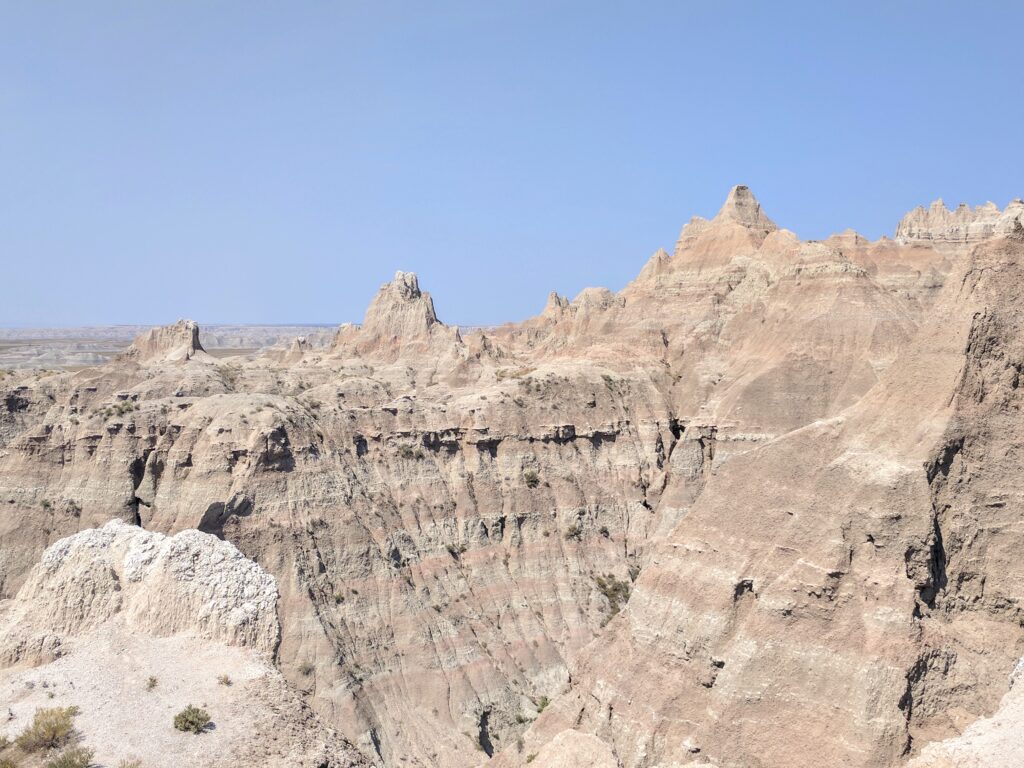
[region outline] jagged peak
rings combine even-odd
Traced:
[[[365,335],[388,337],[407,337],[427,332],[434,325],[439,323],[430,294],[420,290],[417,274],[410,272],[397,271],[392,281],[383,284],[367,310],[362,328]]]
[[[143,362],[183,362],[199,358],[205,358],[207,355],[200,341],[200,326],[193,320],[182,319],[171,325],[155,327],[137,337],[124,354],[124,357]]]
[[[400,270],[396,272],[394,277],[390,284],[403,298],[410,299],[416,299],[421,297],[422,293],[419,287],[418,278],[416,274],[412,272],[404,272]]]
[[[760,204],[749,188],[743,185],[735,185],[730,191],[725,202],[712,222],[732,221],[743,225],[749,228],[762,231],[766,233],[777,229],[777,225],[765,215]]]
[[[569,300],[565,297],[559,295],[556,291],[552,290],[549,294],[542,316],[555,318],[560,316],[569,308],[570,304]]]

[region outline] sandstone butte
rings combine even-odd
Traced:
[[[808,243],[775,224],[741,185],[713,219],[693,218],[670,253],[659,249],[625,290],[586,289],[572,301],[552,293],[541,315],[521,323],[464,333],[442,322],[414,274],[400,273],[373,298],[362,324],[341,326],[329,347],[301,340],[250,359],[215,359],[203,350],[200,327],[188,320],[146,333],[112,363],[73,372],[19,372],[0,380],[0,713],[0,735],[17,735],[38,706],[79,706],[77,727],[105,766],[137,755],[145,766],[340,766],[729,768],[1021,766],[1024,762],[1024,686],[1013,688],[1024,651],[1024,315],[1024,202],[949,210],[940,202],[904,216],[893,237],[871,242],[851,231]],[[187,703],[205,704],[217,728],[197,737],[172,730],[171,715]]]

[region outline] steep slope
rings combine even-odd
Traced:
[[[525,734],[523,750],[507,750],[500,763],[515,766],[569,729],[599,736],[605,743],[604,758],[629,767],[706,759],[720,766],[892,766],[924,741],[951,735],[995,708],[1024,649],[1020,617],[1024,573],[1014,555],[1024,543],[1016,523],[1024,498],[1013,481],[1021,472],[1019,369],[1024,356],[1018,307],[1024,282],[1024,232],[1018,227],[1009,237],[980,243],[956,272],[920,334],[876,386],[851,408],[733,459],[714,474],[687,515],[645,562],[627,609],[583,655],[573,674],[573,687]],[[547,746],[554,765],[562,758]]]

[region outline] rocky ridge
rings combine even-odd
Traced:
[[[229,541],[276,578],[282,629],[275,663],[308,705],[380,765],[456,766],[546,764],[777,766],[836,764],[877,767],[901,764],[926,742],[948,738],[996,708],[1021,649],[1011,520],[1019,500],[1000,479],[1013,475],[1014,435],[1014,277],[1021,241],[1015,203],[1002,214],[907,216],[895,240],[869,241],[850,231],[813,243],[775,226],[746,187],[736,187],[716,216],[687,223],[672,254],[659,249],[625,290],[588,289],[572,300],[552,294],[542,314],[524,323],[463,334],[441,322],[415,276],[399,273],[376,296],[362,325],[341,327],[328,349],[301,344],[245,362],[209,359],[187,324],[139,340],[136,354],[105,367],[3,381],[7,406],[0,413],[0,590],[14,594],[45,547],[62,536],[117,518],[163,534],[194,528]]]

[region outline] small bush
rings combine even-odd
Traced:
[[[147,681],[146,686],[146,691],[151,691],[157,687],[158,683],[158,679],[154,676],[150,676]]]
[[[79,711],[77,707],[40,708],[36,710],[32,722],[16,739],[17,745],[26,752],[34,752],[44,750],[58,749],[69,744],[74,736],[73,718],[77,715]]]
[[[581,541],[583,530],[579,522],[570,525],[565,534],[566,540],[570,540]]]
[[[415,449],[408,445],[402,445],[399,449],[399,454],[402,459],[412,459],[421,460],[425,458],[425,455],[422,449]]]
[[[92,763],[92,759],[94,755],[94,751],[90,749],[82,747],[72,747],[65,750],[44,764],[44,768],[88,768]]]
[[[536,703],[538,713],[542,713],[547,707],[550,703],[550,699],[546,696],[541,696]]]
[[[211,721],[209,714],[204,710],[190,705],[176,715],[173,720],[174,728],[180,731],[193,733],[198,735],[208,726]]]
[[[142,768],[142,761],[138,759],[122,759],[118,764],[117,768]]]
[[[524,481],[527,487],[531,489],[538,487],[540,480],[539,474],[534,469],[528,469],[523,474]]]
[[[221,674],[223,675],[218,676],[217,680],[220,685],[225,686],[231,686],[233,683],[230,677],[225,674]]]
[[[620,610],[621,604],[629,600],[630,593],[630,583],[626,581],[618,581],[613,574],[608,574],[604,577],[596,576],[595,581],[598,588],[608,601],[610,612],[612,616],[616,615]]]
[[[305,662],[300,665],[298,669],[300,673],[304,676],[308,676],[312,674],[314,670],[314,665],[309,662]]]

